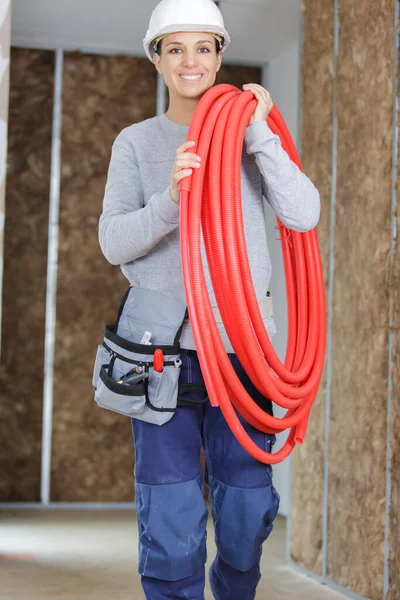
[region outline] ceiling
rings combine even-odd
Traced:
[[[123,53],[144,56],[142,41],[147,29],[150,15],[159,0],[12,0],[12,45],[19,46],[73,49],[106,53]],[[298,42],[300,30],[300,0],[221,0],[220,7],[225,19],[225,25],[231,36],[232,41],[224,56],[224,62],[251,64],[262,64],[286,51]]]

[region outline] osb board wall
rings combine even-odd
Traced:
[[[329,505],[327,577],[373,600],[382,598],[383,582],[386,480],[386,431],[388,376],[389,257],[391,234],[391,189],[393,114],[393,39],[394,5],[392,0],[371,3],[367,0],[341,0],[339,4],[340,46],[337,68],[337,107],[338,127],[336,215],[334,246],[335,265],[332,325],[332,392],[329,453]]]
[[[52,124],[54,52],[19,49],[12,49],[11,57],[9,118],[6,197],[5,244],[4,258],[2,346],[0,376],[0,495],[2,501],[38,501],[40,497],[40,479],[45,319],[48,222]]]
[[[100,250],[98,240],[98,221],[102,208],[104,190],[112,143],[123,127],[156,115],[156,69],[147,59],[122,56],[106,56],[65,53],[63,85],[62,160],[60,213],[54,402],[51,495],[52,501],[129,501],[133,499],[133,445],[129,418],[98,408],[94,401],[91,379],[96,348],[102,337],[104,324],[115,320],[119,303],[129,284],[118,268],[107,263]]]
[[[334,4],[333,0],[327,1],[321,11],[319,0],[309,0],[304,3],[303,26],[303,66],[302,103],[303,107],[302,126],[302,164],[305,171],[320,192],[322,209],[320,221],[317,229],[324,271],[325,287],[328,291],[329,262],[330,214],[332,152],[332,119]],[[323,519],[324,469],[324,442],[326,387],[326,373],[324,372],[319,391],[311,413],[305,444],[296,448],[293,457],[291,548],[291,558],[298,564],[319,575],[322,575],[322,541]]]

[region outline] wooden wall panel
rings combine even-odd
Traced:
[[[40,481],[45,315],[48,223],[52,124],[54,52],[13,48],[11,54],[10,88],[5,231],[4,255],[2,345],[0,375],[0,501],[40,501]]]
[[[394,3],[390,0],[372,3],[367,0],[341,0],[339,4],[340,44],[337,75],[338,159],[335,240],[335,269],[332,330],[333,340],[332,391],[329,455],[329,473],[328,578],[373,600],[382,598],[383,584],[385,506],[387,389],[388,367],[389,265],[391,202],[393,75],[393,41]]]
[[[328,290],[332,154],[332,124],[333,64],[334,4],[333,0],[324,4],[323,10],[319,10],[319,0],[307,0],[304,4],[302,112],[302,164],[305,171],[320,192],[322,209],[318,230],[319,241],[323,265],[326,291]],[[293,561],[319,575],[322,575],[322,541],[323,519],[325,411],[326,395],[326,373],[324,372],[319,392],[311,413],[305,444],[296,448],[293,457],[291,555]]]
[[[119,303],[129,284],[118,268],[107,263],[101,252],[98,241],[98,220],[101,213],[104,190],[112,143],[123,127],[156,115],[156,69],[147,59],[122,56],[107,56],[67,53],[65,57],[63,91],[62,174],[60,218],[60,238],[57,309],[54,416],[51,496],[53,501],[129,501],[133,499],[133,445],[129,418],[98,408],[94,401],[91,379],[96,348],[102,337],[104,323],[115,320]]]

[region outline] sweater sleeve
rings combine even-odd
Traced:
[[[102,251],[107,260],[114,265],[121,265],[132,261],[147,254],[161,239],[179,225],[180,207],[172,199],[169,192],[169,187],[162,193],[153,195],[145,206],[141,177],[133,146],[121,131],[113,145],[103,203],[103,210],[99,223],[99,240]]]
[[[257,165],[261,173],[263,194],[279,218],[288,229],[303,232],[313,229],[318,223],[320,215],[320,199],[318,191],[310,180],[297,166],[282,147],[280,138],[272,132],[266,121],[258,121],[246,127],[245,138],[247,150],[250,154],[254,154]]]

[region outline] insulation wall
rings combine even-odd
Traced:
[[[318,228],[326,290],[328,286],[329,270],[329,247],[332,145],[332,139],[333,41],[333,22],[334,4],[333,0],[325,3],[324,10],[319,10],[320,0],[311,0],[305,3],[302,93],[303,111],[302,164],[305,171],[319,190],[321,201],[321,216]],[[306,442],[303,446],[299,446],[293,456],[292,514],[291,521],[291,548],[292,558],[295,562],[317,574],[322,576],[322,552],[324,489],[324,440],[326,393],[326,371],[325,369],[317,397],[310,417]]]
[[[215,84],[229,84],[238,87],[240,90],[245,83],[256,83],[261,84],[262,72],[261,68],[255,67],[243,66],[227,65],[222,63],[220,70],[218,71]]]
[[[391,393],[391,419],[390,436],[391,458],[391,476],[389,526],[389,567],[390,587],[387,600],[400,600],[400,255],[399,244],[396,244],[392,249],[391,298],[392,332],[392,356],[390,389]],[[396,191],[400,191],[399,165],[397,165],[398,176],[397,180]],[[397,218],[397,230],[399,225]]]
[[[398,201],[400,190],[400,166],[399,162],[400,150],[400,137],[397,130],[397,177],[392,194],[392,236],[391,259],[390,288],[391,295],[390,312],[391,338],[391,356],[389,389],[390,397],[390,423],[389,438],[391,454],[390,474],[389,539],[389,592],[386,600],[400,600],[400,247],[397,241],[399,228],[398,211]],[[396,123],[399,128],[400,90],[399,86],[400,68],[400,44],[397,49],[397,106]]]
[[[41,454],[45,316],[49,196],[52,123],[54,52],[13,49],[11,55],[11,67],[7,171],[6,206],[2,311],[2,345],[0,375],[0,496],[2,501],[38,501],[40,497],[40,472]]]
[[[370,598],[381,598],[383,585],[386,478],[386,432],[388,381],[388,338],[390,245],[391,241],[391,178],[392,160],[394,63],[393,44],[394,3],[390,0],[376,3],[341,0],[339,16],[341,26],[340,49],[337,67],[337,113],[338,117],[336,222],[334,234],[334,251],[335,273],[333,293],[332,332],[332,390],[329,457],[328,577]],[[349,452],[358,459],[349,461]],[[371,105],[374,115],[371,120]]]
[[[108,264],[102,254],[98,243],[98,220],[101,210],[112,143],[119,132],[128,125],[154,116],[156,111],[156,71],[150,61],[143,58],[65,53],[64,58],[63,83],[61,186],[59,230],[59,264],[58,271],[56,343],[54,383],[53,440],[51,495],[52,501],[128,501],[133,499],[133,449],[130,419],[99,408],[94,402],[91,378],[96,348],[102,338],[104,324],[115,320],[119,303],[129,284],[119,269]]]
[[[328,349],[325,374],[313,416],[306,446],[294,458],[293,513],[291,552],[293,561],[324,578],[361,596],[378,600],[384,595],[393,599],[400,597],[398,575],[400,571],[398,530],[399,492],[398,469],[390,469],[387,460],[388,422],[393,464],[398,466],[400,453],[398,390],[394,384],[398,379],[398,275],[393,253],[392,184],[394,126],[393,105],[395,82],[395,3],[389,0],[376,3],[341,0],[322,5],[314,0],[304,2],[303,89],[303,162],[306,170],[321,192],[323,214],[318,228],[328,301]],[[385,537],[390,533],[389,562],[385,550]],[[392,392],[390,400],[389,361],[392,357]],[[386,528],[389,511],[391,516],[390,532]],[[391,306],[394,327],[389,327]],[[324,449],[325,425],[328,442]]]

